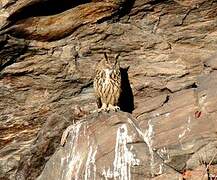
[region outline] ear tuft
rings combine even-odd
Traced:
[[[107,56],[106,52],[104,52],[104,56],[106,61],[109,62],[108,56]]]
[[[119,58],[120,54],[119,52],[115,57],[115,61],[114,66],[118,65],[119,67],[120,65],[120,61],[118,61],[118,56]]]
[[[115,57],[115,61],[116,60],[119,58],[120,54],[119,52]]]

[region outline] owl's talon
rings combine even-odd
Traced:
[[[115,112],[120,111],[120,107],[116,106],[115,106],[114,110]]]
[[[107,105],[105,104],[104,103],[100,109],[98,109],[98,113],[100,113],[102,111],[107,111]]]
[[[116,112],[120,110],[120,107],[118,106],[109,105],[108,109],[111,110],[115,111]]]
[[[120,107],[118,106],[116,106],[115,111],[120,111]]]
[[[99,113],[101,113],[103,109],[101,108],[96,111]]]

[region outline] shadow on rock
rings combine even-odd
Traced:
[[[120,100],[119,105],[121,110],[127,112],[132,113],[132,112],[134,109],[134,101],[133,94],[130,84],[128,75],[128,71],[129,67],[125,68],[121,68],[121,86],[122,92],[120,96]]]

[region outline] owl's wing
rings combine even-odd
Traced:
[[[97,96],[96,99],[96,101],[98,108],[101,108],[102,104],[101,98]]]
[[[101,108],[102,104],[102,102],[97,90],[97,88],[98,90],[97,85],[98,84],[95,78],[93,84],[94,87],[96,100],[96,105],[97,103],[98,108]]]

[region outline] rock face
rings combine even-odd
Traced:
[[[163,165],[162,159],[152,150],[151,145],[153,130],[151,124],[145,133],[141,131],[136,123],[136,120],[126,113],[107,113],[105,114],[101,114],[97,117],[93,116],[75,125],[73,125],[69,128],[71,133],[65,146],[57,151],[48,162],[45,167],[44,170],[38,179],[40,180],[47,179],[123,179],[143,179],[146,177],[151,177],[156,174],[165,172],[172,173],[176,176],[177,173],[171,168]]]
[[[109,113],[101,114],[97,117],[93,115],[75,125],[70,126],[66,131],[70,134],[68,141],[65,146],[57,151],[48,162],[38,180],[53,179],[142,179],[157,179],[162,177],[162,179],[197,179],[204,176],[204,179],[208,179],[207,170],[204,165],[217,163],[216,114],[216,100],[217,96],[216,89],[217,79],[216,81],[217,72],[212,72],[211,74],[202,76],[197,80],[200,88],[184,90],[173,94],[168,99],[164,96],[159,96],[152,100],[154,105],[158,103],[159,107],[149,113],[145,113],[135,119],[131,115],[124,113]],[[185,170],[196,170],[191,172],[184,174]],[[164,104],[160,102],[164,97]]]
[[[122,170],[130,174],[126,177],[162,179],[178,179],[182,176],[186,179],[194,179],[204,174],[204,178],[216,176],[216,147],[216,128],[217,82],[216,78],[217,60],[216,50],[217,46],[217,20],[216,16],[217,2],[204,0],[184,1],[174,0],[168,1],[146,0],[112,0],[76,1],[66,0],[62,1],[52,0],[2,0],[0,4],[0,149],[0,179],[7,179],[41,179],[54,175],[64,177],[79,177],[87,178],[117,176],[122,177]],[[122,69],[124,93],[122,97],[121,110],[132,114],[122,112],[97,115],[91,112],[96,109],[96,105],[92,85],[93,74],[96,63],[103,57],[103,51],[112,56],[120,52],[120,57]],[[130,159],[122,159],[126,166],[120,167],[113,163],[120,160],[125,154],[117,155],[115,150],[116,144],[119,149],[124,148],[123,153],[129,153]],[[67,141],[64,147],[60,147],[60,141],[63,131],[72,124]],[[74,166],[70,166],[68,162],[75,163],[69,158],[74,158],[73,149],[83,158]],[[141,138],[149,133],[151,126],[152,130],[148,141]],[[66,172],[66,168],[72,168],[70,172]],[[84,133],[89,139],[82,137]],[[153,158],[149,155],[153,151]],[[99,139],[97,143],[94,138]],[[136,124],[135,128],[132,122]]]

